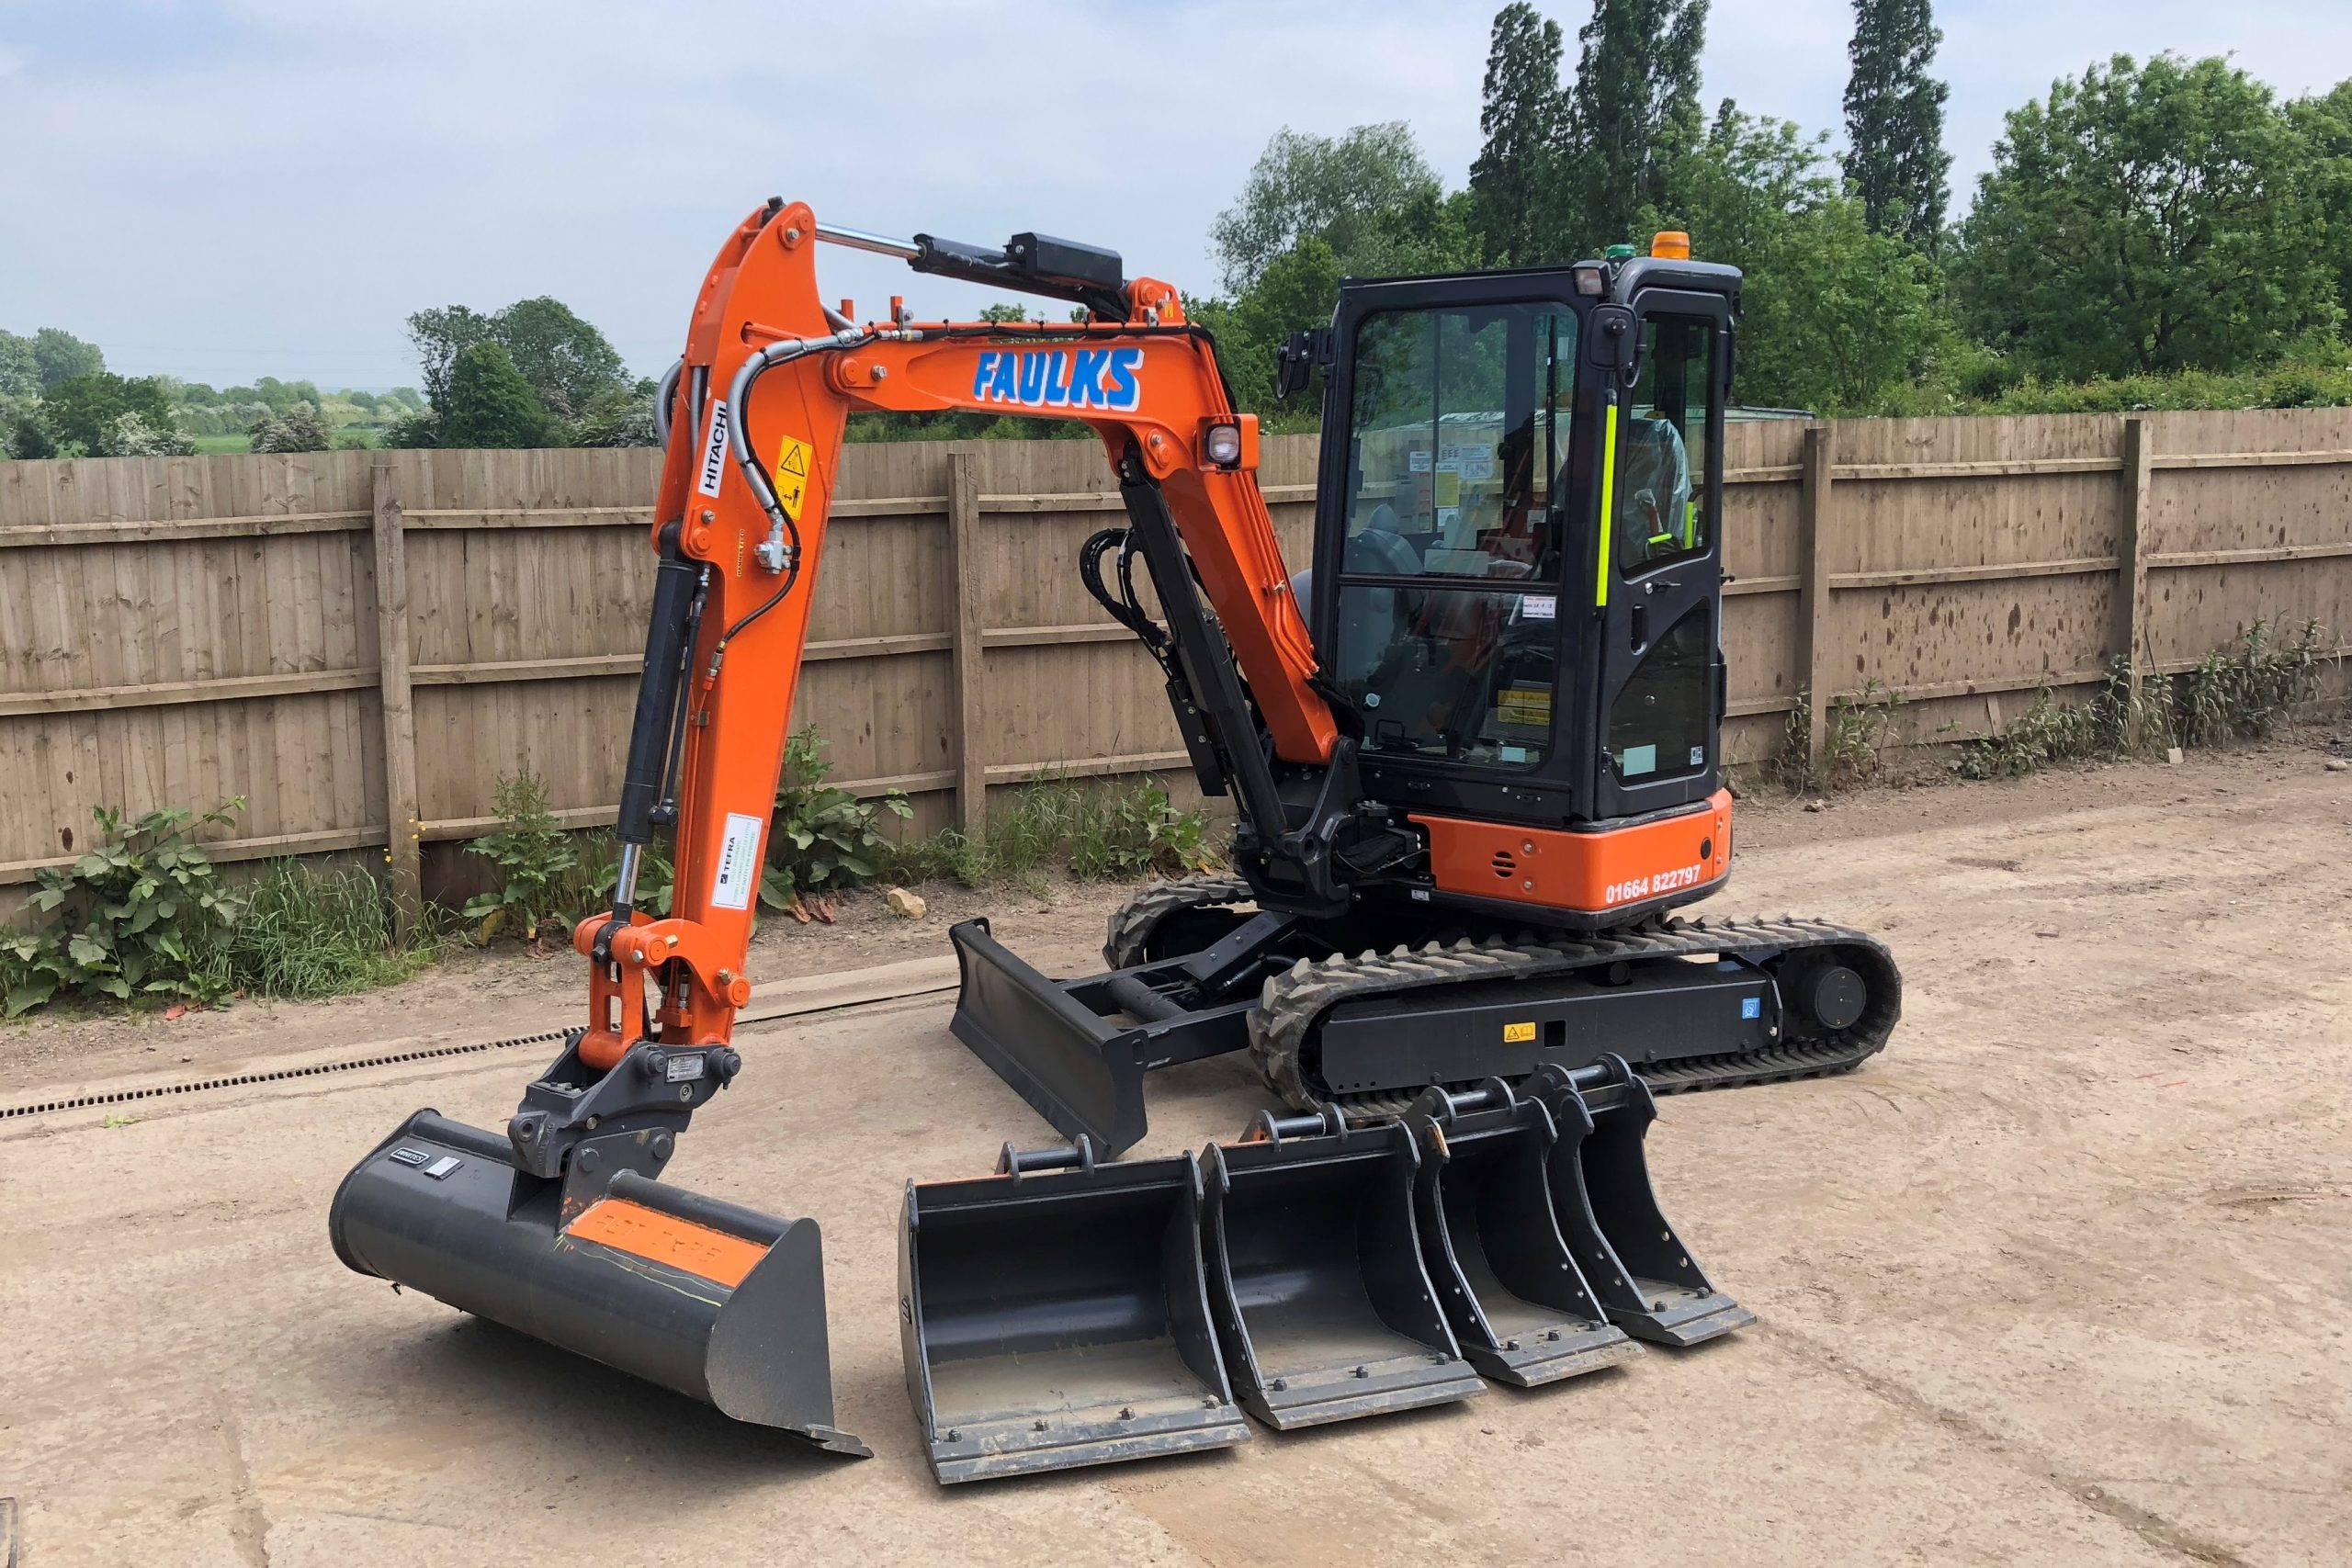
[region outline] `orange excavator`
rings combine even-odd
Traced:
[[[1102,974],[1050,979],[968,920],[951,932],[964,972],[954,1032],[1092,1162],[1142,1136],[1147,1074],[1170,1064],[1247,1050],[1272,1092],[1334,1131],[1400,1118],[1430,1090],[1519,1106],[1509,1086],[1609,1067],[1618,1096],[1842,1071],[1881,1047],[1899,1013],[1899,977],[1880,943],[1813,920],[1685,924],[1668,912],[1721,889],[1731,870],[1732,798],[1723,784],[1722,459],[1740,276],[1675,242],[1569,266],[1343,284],[1334,321],[1283,346],[1282,390],[1322,383],[1323,438],[1313,563],[1292,575],[1258,486],[1259,422],[1236,409],[1209,338],[1167,283],[1127,276],[1115,253],[1027,232],[997,248],[847,230],[777,199],[732,231],[696,294],[684,354],[660,393],[666,455],[654,511],[655,592],[616,827],[622,859],[611,905],[574,930],[588,972],[589,1016],[498,1134],[420,1111],[350,1173],[335,1200],[332,1231],[343,1260],[831,1448],[863,1451],[832,1424],[816,1227],[707,1200],[656,1179],[694,1111],[729,1082],[767,832],[850,412],[985,412],[1071,419],[1102,437],[1127,517],[1088,541],[1077,565],[1091,592],[1159,662],[1197,782],[1237,804],[1231,874],[1151,887],[1114,916]],[[816,259],[826,243],[902,257],[915,270],[1075,304],[1073,320],[1046,323],[854,321],[823,302]],[[637,907],[642,857],[664,829],[674,833],[674,908],[660,919]]]

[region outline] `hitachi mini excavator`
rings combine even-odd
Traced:
[[[1649,1091],[1837,1072],[1881,1048],[1899,1013],[1899,978],[1883,946],[1862,933],[1805,920],[1687,925],[1668,912],[1721,889],[1731,869],[1731,796],[1723,784],[1722,456],[1739,273],[1689,258],[1687,240],[1566,267],[1343,284],[1333,322],[1283,346],[1283,390],[1322,383],[1324,433],[1312,567],[1290,574],[1258,486],[1259,423],[1236,410],[1208,338],[1168,284],[1127,276],[1115,253],[1027,232],[997,248],[840,229],[779,199],[733,231],[700,288],[684,355],[659,395],[666,454],[655,509],[656,589],[616,830],[622,854],[612,904],[573,931],[588,968],[589,1016],[499,1134],[418,1112],[345,1178],[331,1224],[343,1260],[831,1449],[865,1451],[833,1426],[817,1232],[654,1180],[695,1111],[736,1075],[731,1023],[751,992],[744,959],[847,416],[854,410],[1014,412],[1080,421],[1102,437],[1127,513],[1076,562],[1088,588],[1159,663],[1200,787],[1237,802],[1232,875],[1152,887],[1113,918],[1104,974],[1055,981],[1023,964],[975,919],[952,930],[964,976],[954,1032],[1073,1144],[1045,1165],[1085,1173],[1142,1135],[1148,1070],[1241,1049],[1297,1118],[1264,1120],[1265,1142],[1359,1158],[1416,1105],[1441,1156],[1456,1106],[1546,1141],[1589,1084],[1648,1121]],[[918,322],[902,308],[864,325],[822,302],[815,265],[820,242],[901,257],[915,270],[1076,304],[1069,322]],[[1634,1334],[1676,1338],[1664,1285],[1578,1253],[1601,1298],[1613,1273]],[[662,829],[674,831],[675,907],[658,919],[636,904],[642,857]],[[1204,1207],[1212,1227],[1270,1157],[1220,1156]],[[1456,1392],[1477,1384],[1434,1315],[1419,1329]],[[1255,1412],[1281,1414],[1287,1377],[1238,1380]],[[1681,1255],[1688,1314],[1729,1322]],[[1215,1325],[1229,1358],[1256,1356],[1240,1310]],[[1218,1357],[1194,1313],[1180,1338],[1197,1370]]]

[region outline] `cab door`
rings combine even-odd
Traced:
[[[1702,800],[1719,787],[1724,678],[1720,651],[1723,408],[1732,347],[1728,302],[1711,295],[1647,289],[1632,300],[1636,353],[1630,371],[1612,373],[1601,419],[1598,518],[1590,604],[1599,626],[1598,703],[1590,719],[1595,762],[1594,817],[1604,818],[1642,816]]]

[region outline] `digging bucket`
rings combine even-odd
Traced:
[[[509,1139],[419,1110],[346,1175],[330,1207],[330,1233],[336,1254],[352,1270],[383,1279],[711,1405],[738,1421],[775,1427],[831,1451],[865,1457],[871,1450],[834,1427],[820,1241],[816,1222],[776,1218],[656,1180],[628,1164],[660,1166],[673,1140],[654,1133],[633,1162],[623,1150],[582,1145],[562,1179],[541,1179],[520,1168]]]
[[[1620,1055],[1605,1055],[1591,1066],[1571,1071],[1547,1064],[1522,1087],[1550,1111],[1558,1134],[1550,1163],[1553,1201],[1561,1233],[1609,1319],[1638,1339],[1680,1348],[1693,1346],[1756,1322],[1756,1314],[1714,1288],[1664,1215],[1651,1184],[1643,1144],[1657,1113],[1653,1092]]]
[[[946,1484],[1227,1447],[1248,1439],[1250,1428],[1234,1401],[1210,1326],[1200,1247],[1200,1174],[1190,1157],[1102,1162],[1083,1136],[1074,1146],[1023,1152],[1006,1145],[994,1177],[908,1184],[899,1245],[901,1340],[908,1387],[936,1480]]]
[[[1202,1157],[1205,1206],[1204,1247],[1217,1334],[1245,1409],[1280,1430],[1459,1400],[1483,1389],[1438,1304],[1417,1235],[1413,1192],[1419,1157],[1412,1134],[1399,1122],[1351,1130],[1336,1109],[1283,1118],[1263,1111],[1239,1144],[1210,1145]]]
[[[1548,1166],[1556,1140],[1553,1120],[1543,1103],[1519,1097],[1498,1077],[1465,1093],[1427,1089],[1407,1118],[1419,1145],[1421,1163],[1415,1189],[1416,1213],[1425,1262],[1442,1307],[1467,1359],[1484,1376],[1520,1387],[1532,1387],[1619,1364],[1640,1354],[1640,1347],[1609,1321],[1571,1256],[1555,1220]]]

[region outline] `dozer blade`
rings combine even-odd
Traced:
[[[558,1181],[522,1171],[508,1139],[419,1110],[346,1175],[329,1211],[334,1249],[347,1268],[430,1294],[446,1303],[710,1404],[737,1420],[775,1427],[829,1450],[867,1458],[867,1447],[834,1427],[820,1233],[813,1220],[783,1220],[680,1189],[624,1168],[609,1150],[587,1152],[589,1170]],[[593,1178],[596,1165],[616,1168],[601,1182]]]
[[[1190,1157],[1098,1163],[1088,1140],[1073,1147],[1019,1153],[1007,1144],[996,1177],[908,1184],[900,1241],[901,1340],[907,1382],[936,1480],[945,1484],[1227,1447],[1249,1438],[1211,1331],[1200,1249],[1201,1188]]]
[[[1666,1219],[1650,1183],[1643,1143],[1657,1114],[1653,1092],[1620,1055],[1604,1055],[1596,1064],[1572,1071],[1547,1065],[1521,1087],[1550,1110],[1559,1137],[1551,1157],[1552,1198],[1562,1234],[1610,1320],[1640,1339],[1685,1348],[1754,1323],[1757,1315],[1714,1288]]]
[[[1351,1131],[1336,1109],[1282,1119],[1262,1112],[1240,1144],[1209,1145],[1203,1157],[1206,1209],[1204,1245],[1217,1334],[1245,1408],[1280,1430],[1459,1400],[1484,1389],[1440,1310],[1417,1236],[1412,1193],[1419,1160],[1412,1134],[1399,1122]]]
[[[1485,1376],[1520,1387],[1532,1387],[1618,1364],[1639,1355],[1641,1347],[1611,1324],[1578,1269],[1555,1220],[1547,1168],[1557,1139],[1551,1116],[1542,1103],[1519,1097],[1499,1078],[1458,1095],[1435,1087],[1426,1091],[1407,1120],[1420,1145],[1421,1165],[1414,1193],[1423,1254],[1441,1304],[1467,1359]]]

